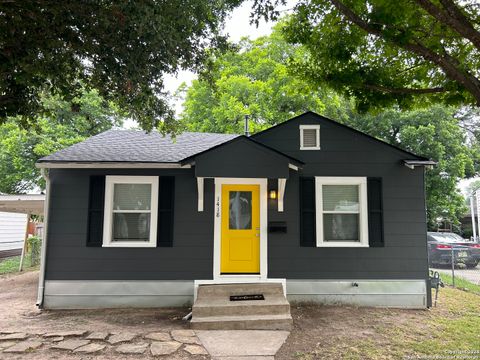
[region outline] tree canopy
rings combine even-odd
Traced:
[[[255,132],[288,119],[300,113],[310,110],[318,112],[334,118],[347,117],[345,111],[351,107],[348,102],[325,87],[313,86],[288,72],[287,59],[301,56],[303,49],[288,44],[281,35],[277,26],[271,35],[252,40],[246,38],[241,41],[237,48],[224,53],[212,52],[209,62],[208,72],[193,82],[191,87],[182,86],[178,92],[186,98],[183,103],[184,111],[180,116],[187,129],[194,131],[208,131],[234,133],[242,133],[244,115],[250,115],[250,131]]]
[[[83,140],[87,137],[93,135],[122,124],[122,114],[113,104],[102,99],[95,90],[89,90],[82,89],[80,95],[69,101],[62,100],[59,96],[41,95],[42,106],[48,109],[50,116],[36,116],[35,121],[35,126],[27,130],[20,126],[16,118],[10,118],[0,126],[0,192],[7,193],[25,193],[45,186],[39,170],[35,168],[35,163],[39,158]]]
[[[289,42],[303,45],[307,50],[306,56],[292,62],[291,69],[315,84],[327,83],[339,92],[356,98],[359,110],[365,111],[369,109],[398,105],[402,108],[409,108],[415,105],[439,102],[447,105],[469,104],[480,107],[480,4],[475,0],[456,2],[452,0],[423,0],[403,1],[379,0],[366,1],[348,0],[300,0],[294,8],[293,13],[283,30]],[[260,0],[255,2],[255,16],[276,17],[276,6],[285,0]]]
[[[27,128],[40,112],[48,115],[41,94],[47,92],[68,101],[80,95],[82,86],[95,90],[106,100],[115,102],[118,107],[148,130],[158,126],[166,131],[173,130],[173,112],[170,108],[164,88],[164,73],[174,74],[180,68],[195,68],[201,64],[206,46],[221,47],[224,43],[218,34],[226,14],[241,1],[234,0],[183,0],[180,5],[177,1],[89,1],[45,1],[25,0],[21,1],[1,1],[0,9],[0,124],[10,116]]]
[[[180,90],[185,92],[184,111],[181,116],[184,125],[188,130],[243,133],[243,114],[250,113],[253,121],[250,131],[256,132],[286,120],[306,110],[312,110],[399,147],[439,162],[435,169],[426,171],[427,204],[429,228],[435,228],[437,218],[443,218],[455,223],[465,210],[463,197],[455,186],[461,178],[473,176],[478,169],[480,155],[477,130],[469,133],[466,129],[476,114],[475,110],[465,108],[461,110],[437,104],[424,109],[405,111],[393,107],[377,114],[364,114],[356,112],[354,104],[325,87],[315,86],[298,78],[287,71],[289,60],[304,54],[302,47],[286,43],[277,27],[272,35],[255,40],[243,39],[238,49],[211,58],[209,75],[194,81],[190,87],[183,86]]]
[[[480,165],[474,161],[479,155],[478,143],[467,143],[467,133],[459,124],[455,109],[439,105],[434,105],[429,108],[409,111],[400,111],[396,109],[390,109],[376,115],[357,115],[348,120],[347,124],[359,130],[419,155],[424,156],[438,162],[434,168],[426,171],[426,187],[427,217],[429,229],[435,229],[439,217],[458,226],[458,219],[462,217],[466,211],[464,197],[456,186],[461,179],[474,176]]]

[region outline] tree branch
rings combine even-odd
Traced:
[[[480,106],[480,81],[468,71],[464,71],[458,67],[459,63],[457,59],[454,58],[447,53],[440,55],[423,45],[420,41],[413,42],[403,42],[391,37],[386,38],[382,30],[378,27],[373,26],[364,20],[343,3],[339,0],[330,0],[337,10],[341,12],[347,19],[368,33],[374,35],[392,43],[397,46],[418,55],[440,67],[449,78],[464,86],[467,91],[475,98],[478,106]]]
[[[369,84],[363,84],[363,88],[364,87],[368,89],[386,93],[397,94],[426,94],[441,93],[446,91],[445,87],[425,88],[392,88],[379,85]]]
[[[449,26],[465,38],[471,41],[476,48],[480,50],[480,33],[472,25],[467,17],[458,9],[454,3],[449,0],[439,0],[447,11],[445,11],[431,2],[430,0],[415,0],[418,5],[419,5],[431,15],[440,22]]]

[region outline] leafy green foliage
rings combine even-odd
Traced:
[[[473,0],[464,1],[459,4],[449,0],[442,1],[420,0],[405,2],[386,0],[360,1],[354,0],[300,0],[283,30],[289,42],[303,45],[307,51],[304,57],[293,59],[290,69],[313,84],[318,85],[326,83],[342,94],[355,97],[358,110],[363,112],[372,109],[387,108],[395,104],[403,109],[435,103],[442,103],[446,105],[471,104],[476,106],[480,105],[480,33],[478,29],[480,14],[478,3]],[[256,1],[255,15],[263,17],[275,8],[274,3],[284,3],[283,0]]]
[[[87,3],[80,1],[52,1],[42,2],[25,0],[0,2],[0,41],[0,123],[16,116],[15,121],[28,128],[40,112],[49,115],[41,96],[44,92],[59,96],[67,102],[80,95],[82,86],[96,90],[105,100],[114,102],[133,119],[138,121],[144,129],[150,130],[158,126],[165,131],[173,131],[175,125],[164,89],[163,74],[172,74],[181,68],[195,68],[201,64],[205,46],[222,47],[224,40],[217,32],[227,12],[240,2],[236,0],[186,0],[179,3],[175,1],[91,1]]]
[[[225,53],[212,53],[207,71],[187,89],[184,84],[179,93],[185,91],[184,111],[181,116],[187,129],[195,131],[208,131],[232,133],[241,133],[244,125],[244,115],[250,115],[250,132],[256,132],[288,119],[300,113],[311,110],[336,118],[346,118],[348,109],[352,106],[342,98],[326,88],[310,85],[306,82],[290,74],[287,69],[287,62],[289,58],[301,57],[304,49],[287,44],[276,27],[270,36],[251,40],[246,38],[241,41],[237,51],[231,50]]]
[[[95,90],[88,91],[84,89],[79,97],[73,98],[71,102],[64,101],[58,96],[42,96],[42,106],[49,109],[50,116],[36,116],[35,126],[27,130],[19,125],[17,118],[9,118],[4,124],[0,125],[0,192],[7,193],[25,193],[35,188],[44,186],[43,180],[40,175],[39,170],[35,167],[35,163],[39,158],[83,140],[87,137],[97,134],[114,126],[118,126],[122,124],[121,112],[112,104],[101,98]]]
[[[427,217],[429,229],[435,229],[437,223],[436,218],[442,218],[458,225],[458,219],[463,216],[466,210],[463,196],[457,188],[458,181],[463,178],[472,176],[476,173],[473,158],[477,156],[477,147],[467,145],[465,131],[459,125],[459,121],[455,115],[455,110],[441,105],[435,105],[425,109],[411,111],[387,110],[377,115],[358,115],[348,120],[347,124],[359,130],[398,146],[413,153],[424,156],[438,162],[434,168],[426,171]]]
[[[186,94],[182,119],[187,129],[197,131],[243,133],[243,114],[251,114],[251,131],[256,132],[277,124],[307,110],[312,110],[378,138],[415,153],[438,161],[438,166],[426,172],[428,222],[431,229],[436,228],[436,218],[444,218],[456,224],[465,209],[463,199],[456,186],[460,179],[474,175],[480,154],[477,137],[472,135],[467,140],[467,133],[460,125],[473,117],[468,109],[462,109],[461,114],[446,106],[436,105],[424,110],[404,111],[390,109],[378,114],[359,114],[354,109],[354,103],[346,100],[326,87],[315,87],[288,72],[288,60],[302,58],[305,54],[303,48],[286,43],[276,27],[272,35],[254,40],[243,39],[237,52],[232,51],[210,59],[210,72],[194,82],[190,88],[182,87]]]

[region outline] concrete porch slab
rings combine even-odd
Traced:
[[[203,345],[213,358],[217,358],[222,359],[226,358],[235,359],[252,359],[264,357],[273,357],[283,344],[289,335],[289,331],[242,330],[197,330],[196,333]]]

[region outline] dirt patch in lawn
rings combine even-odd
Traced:
[[[323,306],[307,304],[292,304],[291,309],[295,327],[275,358],[282,360],[340,359],[355,360],[405,359],[409,356],[428,358],[462,355],[477,356],[480,360],[480,295],[450,288],[443,288],[440,294],[438,307],[428,310],[391,309],[344,306]],[[38,276],[38,272],[28,272],[20,275],[5,275],[0,277],[0,331],[11,331],[37,334],[67,330],[105,331],[110,333],[129,332],[139,334],[137,342],[142,342],[141,334],[158,331],[165,331],[188,328],[188,324],[180,319],[190,310],[185,308],[85,310],[77,311],[40,311],[35,306]],[[112,347],[93,357],[49,350],[47,345],[31,353],[14,356],[0,353],[0,359],[91,359],[119,359]],[[165,358],[171,359],[204,359],[209,357],[189,355],[183,348]],[[122,359],[154,358],[147,353],[140,356],[121,356]]]
[[[439,356],[468,355],[480,357],[480,296],[451,288],[441,289],[440,302],[437,307],[427,310],[392,309],[343,306],[325,306],[302,304],[292,304],[291,310],[294,321],[294,328],[286,342],[277,354],[276,359],[300,359],[304,360],[317,359],[405,359],[409,356],[424,356],[424,358]]]
[[[21,274],[0,276],[0,304],[4,304],[0,308],[0,330],[19,331],[33,333],[43,333],[47,331],[94,329],[96,331],[129,331],[144,332],[155,331],[160,328],[167,330],[188,328],[188,324],[181,320],[190,310],[185,308],[141,309],[117,309],[56,311],[40,310],[35,306],[37,295],[38,271],[34,271]]]

